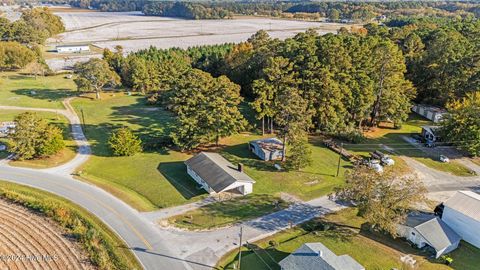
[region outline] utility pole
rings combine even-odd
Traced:
[[[338,161],[337,170],[336,177],[340,176],[339,175],[340,167],[341,160],[343,153],[343,143],[341,143],[341,147]]]
[[[85,121],[84,112],[83,108],[81,108],[82,122],[83,128],[83,132],[86,133],[85,125]]]
[[[241,270],[241,254],[242,244],[243,228],[244,227],[240,226],[240,232],[239,236],[240,240],[239,243],[239,256],[238,269]]]

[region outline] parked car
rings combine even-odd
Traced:
[[[379,160],[372,159],[368,162],[367,166],[375,171],[379,173],[383,173],[384,169],[383,171],[383,166],[381,165]]]
[[[395,161],[388,155],[380,151],[377,150],[371,153],[370,154],[373,159],[377,159],[380,160],[381,164],[387,166],[391,166],[395,164]]]
[[[444,155],[440,155],[440,158],[439,158],[441,162],[448,163],[450,161],[448,157]]]

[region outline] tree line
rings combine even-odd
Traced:
[[[409,115],[412,101],[444,105],[480,89],[478,60],[479,48],[478,34],[480,26],[477,20],[466,18],[452,21],[446,24],[444,20],[415,20],[390,28],[369,23],[364,28],[348,30],[344,27],[336,34],[319,35],[312,29],[283,41],[272,38],[264,31],[259,31],[243,43],[193,47],[186,50],[175,48],[164,50],[152,48],[125,55],[120,47],[113,51],[105,50],[103,69],[107,66],[118,75],[120,80],[110,76],[112,84],[122,84],[146,95],[150,103],[160,104],[174,113],[178,122],[171,137],[174,143],[183,150],[190,150],[203,144],[218,143],[219,138],[250,128],[240,110],[248,106],[253,110],[262,133],[278,133],[288,146],[290,159],[298,168],[308,164],[308,159],[301,159],[308,155],[307,138],[311,132],[320,132],[356,142],[361,140],[363,127],[374,126],[383,121],[389,121],[399,128]]]
[[[461,2],[443,1],[419,1],[365,2],[334,1],[328,2],[294,1],[226,1],[183,1],[169,2],[141,0],[74,0],[69,2],[74,6],[85,8],[94,8],[103,11],[142,11],[147,15],[175,17],[180,17],[190,19],[217,19],[228,18],[234,15],[258,15],[278,17],[291,17],[307,19],[326,17],[334,21],[346,19],[356,22],[367,22],[379,15],[386,15],[392,18],[417,16],[422,17],[455,17],[480,16],[480,7],[479,3],[465,1]]]
[[[36,8],[32,9],[27,9],[23,10],[20,19],[12,22],[5,18],[0,17],[0,70],[9,70],[23,68],[35,61],[35,64],[30,66],[37,74],[39,70],[44,70],[48,69],[43,59],[40,45],[44,43],[46,39],[62,32],[65,30],[63,23],[60,18],[46,8]]]

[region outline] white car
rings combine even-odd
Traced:
[[[368,165],[369,167],[378,173],[383,173],[383,167],[380,163],[380,161],[376,160],[371,160]]]
[[[440,155],[440,161],[446,163],[448,163],[450,161],[449,158],[443,155]]]
[[[384,156],[386,157],[382,158],[381,163],[387,166],[393,166],[395,163],[395,161],[391,158],[388,156]]]

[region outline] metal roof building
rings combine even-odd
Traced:
[[[365,268],[348,255],[342,255],[338,256],[321,243],[317,242],[318,243],[306,243],[304,244],[294,252],[279,262],[282,270],[364,270]]]
[[[422,248],[427,245],[435,250],[435,257],[437,258],[444,254],[448,253],[457,248],[461,238],[458,234],[438,217],[431,214],[418,213],[412,212],[408,216],[404,224],[399,225],[397,231],[400,236],[405,238],[419,247]]]
[[[442,220],[458,234],[462,237],[463,240],[479,248],[480,248],[480,195],[471,191],[458,191],[444,203],[444,207],[442,216]]]
[[[254,180],[244,173],[242,164],[234,165],[217,153],[202,152],[186,161],[184,162],[187,167],[187,173],[210,194],[228,191],[238,192],[244,195],[251,193],[253,190],[253,186]]]

